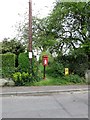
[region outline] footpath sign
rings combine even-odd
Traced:
[[[69,69],[67,68],[65,68],[65,75],[69,75]]]

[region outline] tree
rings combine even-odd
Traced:
[[[10,40],[6,38],[5,38],[2,43],[2,48],[1,46],[2,52],[3,54],[9,52],[13,53],[17,55],[20,55],[18,54],[25,51],[25,46],[21,44],[23,43],[20,43],[20,41],[18,41],[14,38]]]
[[[86,3],[87,2],[63,2],[57,1],[55,6],[49,17],[48,17],[41,19],[38,18],[33,16],[32,26],[33,32],[33,47],[39,47],[39,48],[44,50],[44,51],[48,49],[51,53],[56,52],[57,54],[62,53],[67,53],[70,49],[74,49],[79,47],[82,44],[86,43],[87,40],[89,40],[89,35],[86,34],[89,33],[89,28],[90,12],[90,2]],[[25,23],[20,24],[19,27],[18,33],[19,33],[20,40],[23,40],[27,45],[28,41],[28,22],[27,20],[23,22]]]
[[[61,51],[66,53],[66,51],[70,49],[74,49],[80,46],[80,44],[84,44],[89,38],[89,36],[87,36],[88,29],[86,28],[89,27],[88,21],[90,20],[90,11],[89,13],[90,9],[90,2],[87,3],[83,2],[62,2],[58,1],[52,12],[50,17],[49,18],[49,31],[51,31],[53,36],[54,36],[54,39],[58,41],[58,43],[54,45],[55,46],[51,48],[51,51],[58,51],[56,52],[60,51],[61,53]]]
[[[48,34],[50,33],[47,27],[48,25],[48,18],[46,18],[40,19],[34,16],[33,15],[32,24],[32,28],[33,36],[32,34],[33,44],[33,48],[39,48],[41,50],[45,51],[56,42],[53,37],[52,34]],[[28,24],[27,19],[24,23],[20,23],[18,27],[18,32],[17,39],[21,40],[19,41],[23,41],[23,42],[27,47],[28,49],[28,38],[29,34],[28,36],[29,32],[29,26],[28,28],[29,22]]]
[[[10,53],[14,53],[16,56],[16,64],[15,64],[17,68],[18,64],[18,55],[23,52],[25,51],[25,46],[19,41],[17,41],[14,37],[13,39],[5,38],[2,43],[2,48],[1,46],[0,51],[2,54],[10,52]]]

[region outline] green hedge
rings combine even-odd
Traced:
[[[5,54],[1,54],[0,56],[2,56],[2,77],[11,77],[12,73],[13,74],[15,70],[15,54],[9,53]]]
[[[19,64],[18,68],[19,72],[29,72],[30,67],[29,56],[28,58],[28,53],[20,53],[18,59],[18,64]]]

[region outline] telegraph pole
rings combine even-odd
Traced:
[[[32,72],[32,0],[29,0],[29,53],[30,65],[30,69]]]

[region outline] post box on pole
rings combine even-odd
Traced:
[[[44,68],[44,80],[46,78],[45,73],[46,73],[45,68],[48,64],[48,56],[47,55],[43,55],[42,58],[42,60]]]

